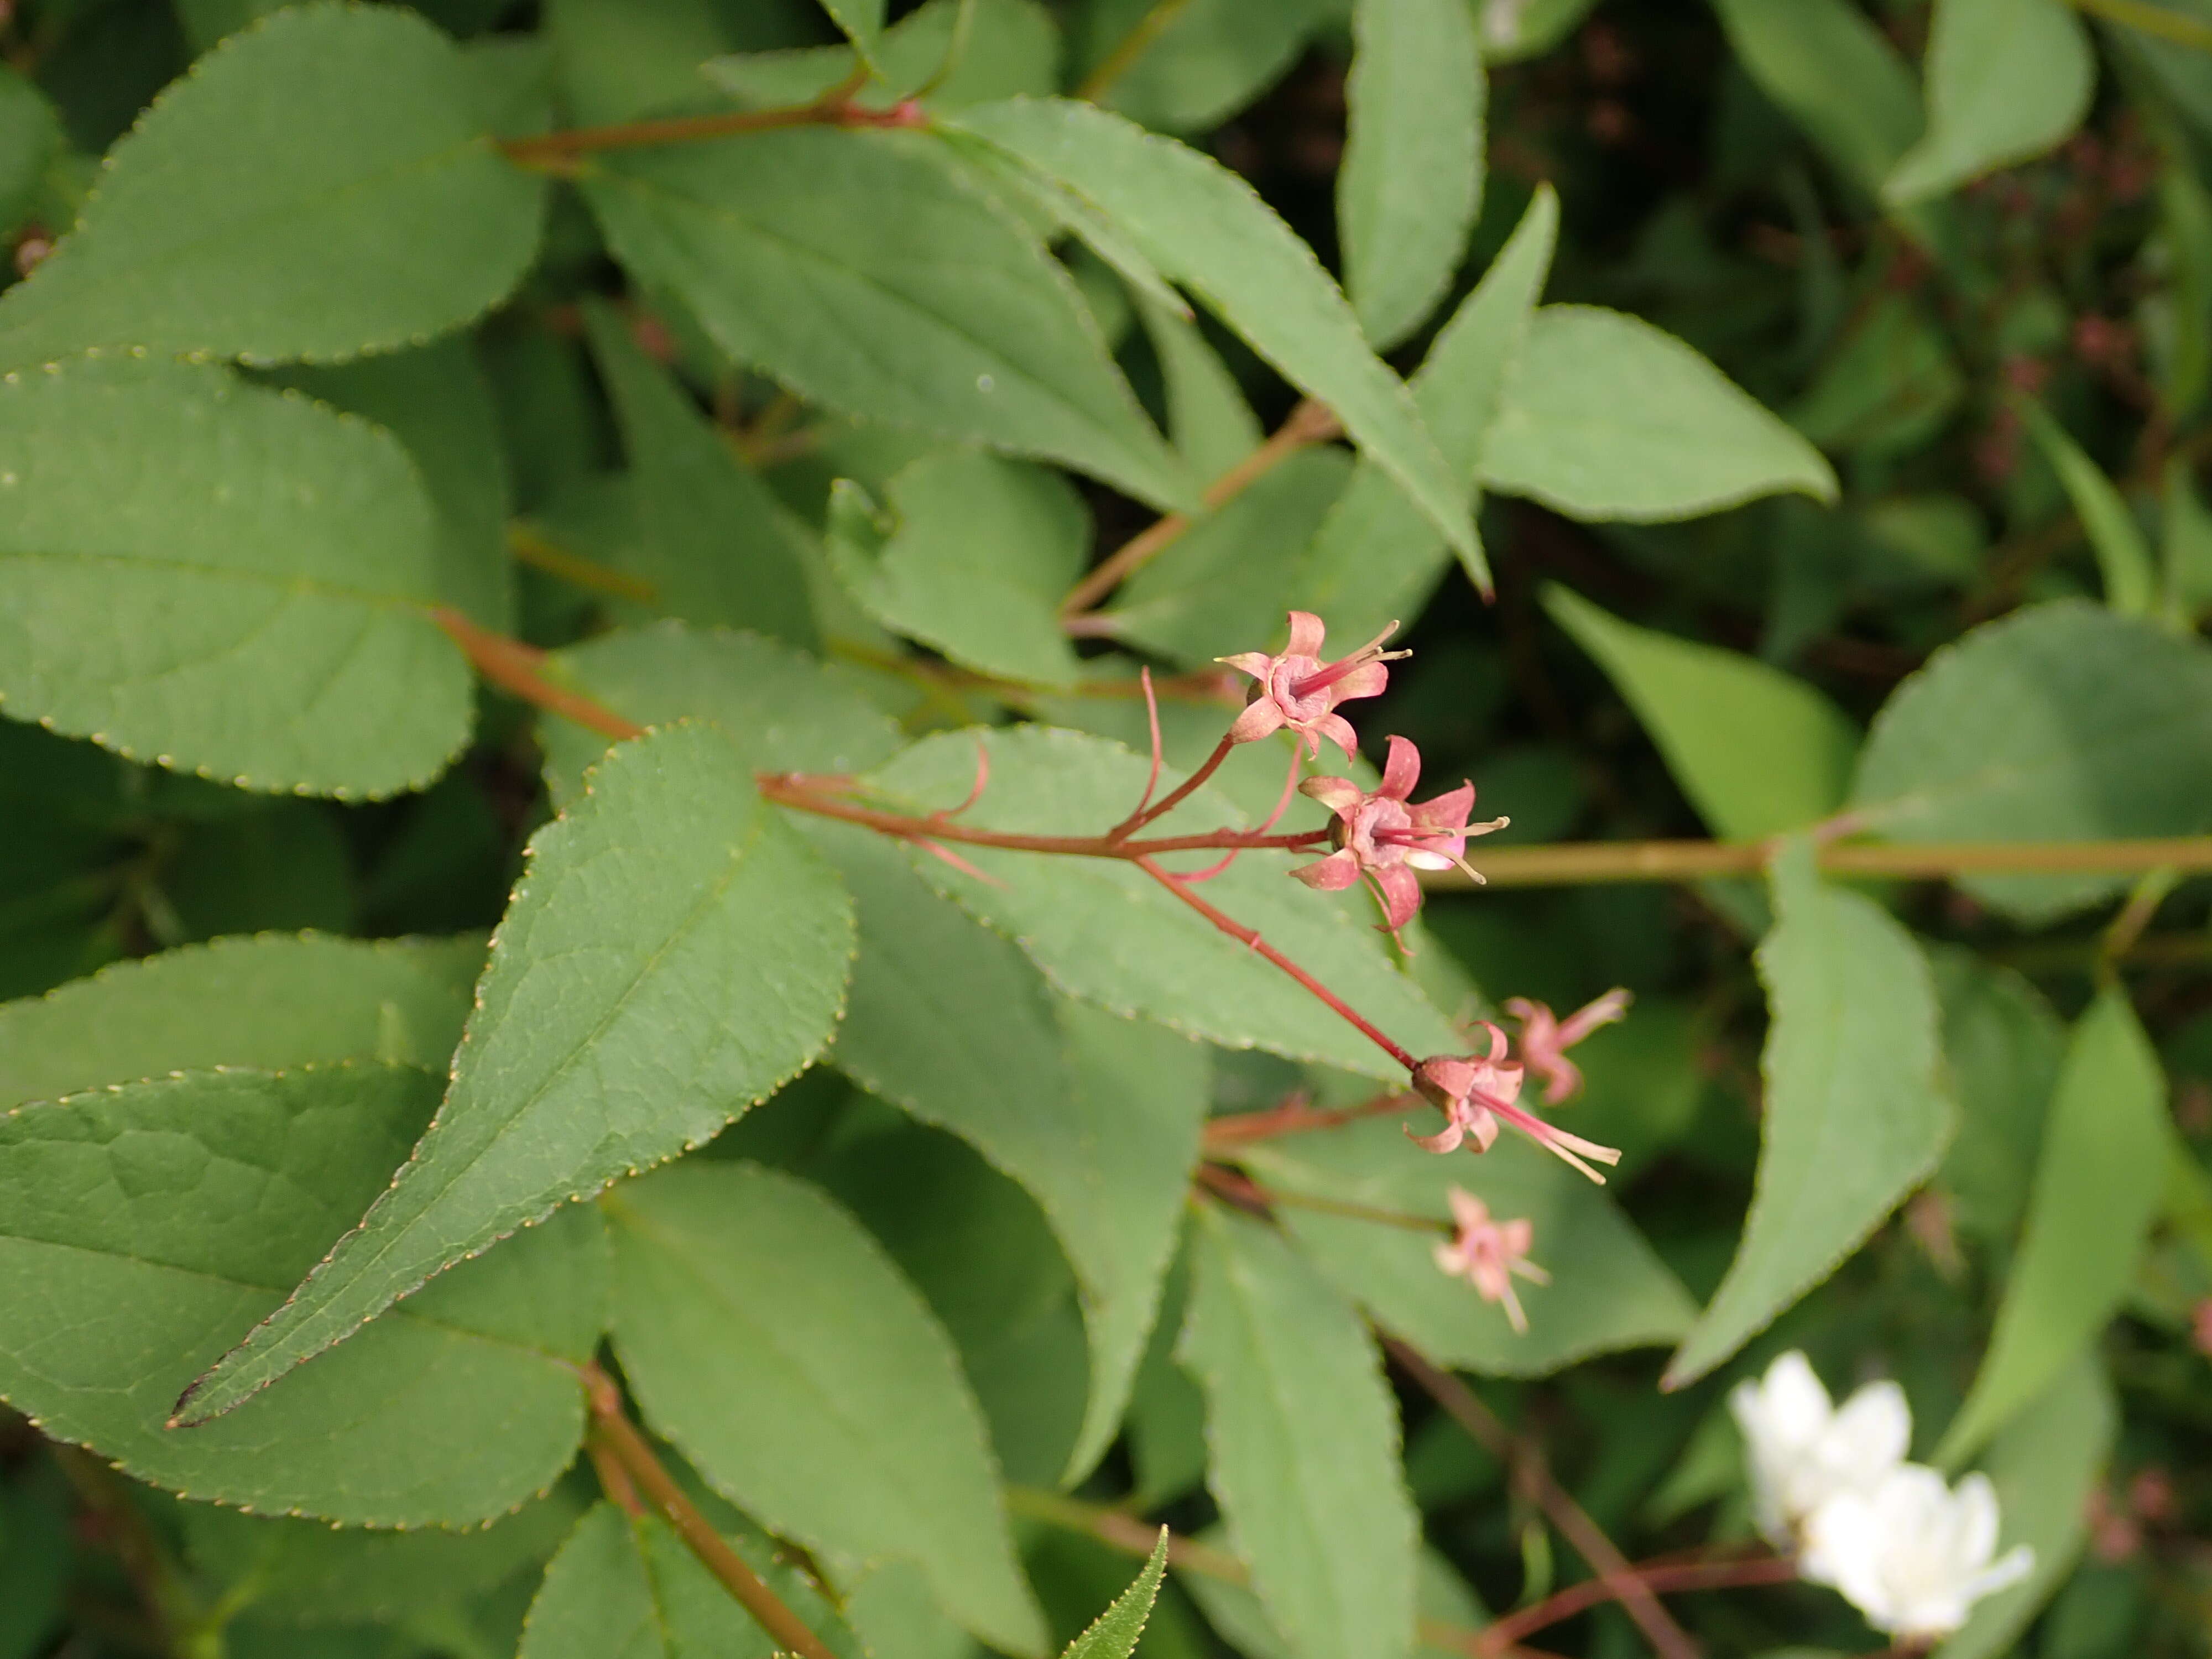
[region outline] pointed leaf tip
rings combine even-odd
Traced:
[[[1129,1587],[1065,1650],[1061,1659],[1129,1659],[1142,1635],[1158,1593],[1168,1558],[1170,1530],[1163,1525],[1146,1565]]]

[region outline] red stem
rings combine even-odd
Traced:
[[[1141,808],[1108,833],[1105,841],[1116,843],[1143,826],[1165,815],[1204,784],[1221,765],[1235,745],[1234,739],[1225,734],[1204,763],[1184,781],[1148,810]]]
[[[1247,927],[1191,890],[1174,875],[1160,867],[1150,856],[1139,855],[1134,859],[1138,867],[1225,933],[1252,949],[1356,1028],[1411,1073],[1419,1063],[1411,1054],[1358,1013],[1297,963],[1266,942],[1255,930]]]
[[[1633,1582],[1646,1595],[1771,1584],[1794,1581],[1799,1575],[1796,1562],[1784,1557],[1760,1556],[1745,1559],[1656,1564],[1630,1567],[1622,1579]],[[1598,1578],[1572,1585],[1537,1603],[1498,1620],[1484,1628],[1478,1639],[1483,1651],[1492,1652],[1601,1603],[1621,1598],[1626,1583]]]
[[[1279,1136],[1336,1127],[1371,1116],[1409,1109],[1423,1103],[1419,1095],[1395,1091],[1350,1108],[1316,1109],[1303,1099],[1292,1099],[1273,1108],[1221,1116],[1209,1121],[1203,1136],[1206,1151],[1212,1152]]]

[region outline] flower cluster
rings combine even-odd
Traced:
[[[1311,888],[1338,892],[1365,882],[1381,905],[1384,928],[1395,934],[1417,915],[1422,895],[1418,872],[1461,868],[1479,883],[1483,878],[1464,859],[1468,840],[1507,826],[1506,817],[1472,823],[1476,789],[1469,781],[1422,803],[1411,799],[1422,768],[1414,744],[1393,735],[1378,787],[1370,792],[1346,777],[1315,776],[1298,787],[1332,813],[1328,854],[1289,872]],[[1504,1031],[1486,1020],[1487,1053],[1407,1059],[1413,1089],[1444,1113],[1444,1128],[1416,1141],[1432,1152],[1449,1153],[1471,1139],[1478,1151],[1486,1151],[1507,1123],[1602,1183],[1594,1164],[1617,1164],[1620,1153],[1558,1128],[1518,1103],[1525,1072],[1542,1079],[1544,1103],[1556,1106],[1577,1093],[1583,1079],[1565,1050],[1625,1012],[1628,994],[1616,989],[1562,1021],[1543,1005],[1515,998],[1505,1007],[1522,1024],[1520,1059],[1512,1059]],[[1383,650],[1396,625],[1342,659],[1324,659],[1325,625],[1311,612],[1290,612],[1288,643],[1279,653],[1245,653],[1218,659],[1256,682],[1208,769],[1233,746],[1288,730],[1297,737],[1304,754],[1317,759],[1324,738],[1352,757],[1358,735],[1337,709],[1344,702],[1381,695],[1389,684],[1388,663],[1408,653]],[[1474,1277],[1465,1229],[1447,1270]],[[1485,1286],[1502,1282],[1486,1269],[1474,1281],[1490,1300],[1505,1300]],[[1125,828],[1139,824],[1165,808],[1133,813]]]
[[[1970,1474],[1954,1488],[1934,1469],[1905,1462],[1911,1425],[1904,1394],[1893,1381],[1865,1384],[1837,1408],[1802,1352],[1791,1351],[1775,1360],[1760,1380],[1739,1383],[1729,1401],[1747,1446],[1756,1516],[1763,1534],[1779,1549],[1797,1551],[1802,1577],[1839,1590],[1877,1630],[1905,1642],[1922,1642],[1947,1634],[1963,1625],[1974,1602],[2024,1577],[2033,1569],[2033,1552],[2023,1545],[1996,1557],[1999,1518],[1995,1492],[1985,1475]]]

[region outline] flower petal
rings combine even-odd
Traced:
[[[1289,627],[1289,641],[1283,655],[1319,659],[1325,639],[1326,629],[1322,618],[1313,613],[1294,611],[1288,613]]]
[[[1340,849],[1311,864],[1291,868],[1287,873],[1311,888],[1327,891],[1342,890],[1354,885],[1359,878],[1360,870],[1357,857],[1347,849]]]
[[[1320,803],[1338,817],[1346,817],[1367,797],[1357,784],[1349,780],[1328,775],[1319,775],[1305,780],[1299,787],[1300,792]]]
[[[1347,721],[1333,713],[1325,713],[1304,723],[1304,730],[1334,743],[1349,758],[1358,754],[1358,735]],[[1316,744],[1314,752],[1318,753]]]
[[[1416,745],[1402,737],[1393,735],[1388,738],[1388,755],[1378,793],[1404,803],[1418,783],[1420,769],[1420,757]],[[1413,809],[1414,822],[1419,823],[1418,809]]]
[[[1408,816],[1414,829],[1432,832],[1455,832],[1462,830],[1474,803],[1476,792],[1471,783],[1463,782],[1459,787],[1423,803],[1409,805]]]
[[[1419,911],[1422,893],[1417,875],[1402,866],[1390,866],[1370,872],[1384,899],[1385,924],[1392,932],[1406,925]]]
[[[1246,706],[1231,724],[1228,734],[1231,743],[1240,744],[1259,740],[1273,734],[1285,724],[1286,717],[1282,709],[1272,698],[1263,696]]]

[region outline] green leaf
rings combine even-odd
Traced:
[[[1939,1462],[1956,1468],[2045,1390],[2098,1334],[2127,1294],[2164,1194],[2170,1137],[2162,1069],[2123,990],[2113,988],[2092,1004],[2075,1029],[2051,1103],[2024,1229],[1981,1369],[1936,1453]]]
[[[1958,947],[1931,950],[1929,961],[1942,1006],[1944,1053],[1960,1104],[1960,1129],[1936,1179],[1955,1199],[1955,1217],[1960,1228],[1990,1241],[2008,1243],[2015,1237],[2027,1199],[2047,1110],[2065,1048],[2064,1028],[2048,1002],[2026,978]]]
[[[524,1626],[520,1659],[687,1659],[710,1655],[715,1659],[775,1659],[782,1651],[665,1523],[653,1515],[629,1516],[604,1500],[581,1517],[547,1569]],[[799,1613],[842,1659],[858,1659],[859,1644],[818,1593],[795,1569],[769,1559],[744,1538],[726,1538],[787,1606]]]
[[[890,758],[905,744],[897,726],[869,702],[855,672],[752,635],[665,623],[643,628],[608,632],[553,654],[555,672],[611,710],[642,726],[664,726],[693,717],[711,723],[750,770],[845,774],[861,770]],[[555,719],[539,728],[549,787],[556,805],[571,807],[581,795],[586,772],[611,746],[602,733]]]
[[[2185,620],[2197,617],[2212,600],[2212,511],[2208,511],[2197,491],[2187,460],[2177,456],[2169,460],[2162,484],[2161,544],[2165,600],[2168,612]]]
[[[1081,74],[1089,76],[1150,21],[1151,39],[1105,90],[1101,101],[1130,119],[1157,130],[1194,133],[1212,129],[1258,97],[1291,69],[1317,26],[1342,14],[1329,0],[1179,0],[1175,10],[1154,20],[1158,0],[1097,0],[1081,14]]]
[[[902,853],[866,831],[839,830],[821,838],[858,902],[860,945],[834,1061],[867,1090],[965,1139],[1036,1198],[1079,1278],[1092,1360],[1089,1401],[1067,1472],[1071,1478],[1089,1472],[1118,1425],[1155,1311],[1197,1149],[1207,1094],[1205,1051],[1158,1027],[1128,1022],[1054,997],[1016,945],[980,925],[917,877]]]
[[[222,1423],[183,1432],[164,1426],[175,1391],[265,1316],[387,1182],[436,1103],[437,1078],[410,1067],[351,1064],[274,1074],[235,1069],[132,1084],[0,1116],[0,1291],[11,1311],[0,1342],[0,1395],[58,1438],[85,1444],[138,1477],[185,1495],[264,1512],[303,1512],[349,1525],[463,1525],[492,1519],[549,1485],[570,1460],[582,1425],[575,1368],[597,1340],[605,1286],[595,1231],[565,1224],[465,1266],[436,1291],[369,1325],[358,1340]]]
[[[821,3],[863,60],[873,65],[884,27],[885,0],[821,0]]]
[[[816,645],[817,635],[799,550],[770,492],[740,461],[669,375],[641,351],[623,322],[605,304],[590,304],[585,309],[586,332],[621,425],[639,532],[635,571],[655,590],[650,608],[696,623],[747,627],[804,648]]]
[[[1844,798],[1860,738],[1853,724],[1826,696],[1803,681],[1751,657],[1626,623],[1556,583],[1543,589],[1544,608],[1603,668],[1662,751],[1677,783],[1717,835],[1726,840],[1754,841],[1812,823],[1832,815]]]
[[[2130,507],[2112,483],[2054,420],[2037,404],[2023,403],[2020,409],[2027,429],[2058,478],[2087,532],[2098,562],[2108,607],[2120,615],[2136,617],[2149,615],[2154,602],[2154,562],[2148,544]]]
[[[1550,265],[1558,228],[1558,198],[1548,185],[1539,185],[1510,239],[1438,335],[1412,383],[1417,404],[1456,476],[1473,484],[1508,370],[1520,350]],[[1297,607],[1320,614],[1352,637],[1368,638],[1392,620],[1417,615],[1448,558],[1446,545],[1394,481],[1370,460],[1364,459],[1301,558],[1295,587]],[[1462,562],[1478,589],[1488,590],[1488,567],[1480,557]]]
[[[1893,842],[2057,841],[2187,835],[2212,829],[2212,650],[2086,602],[2035,605],[1972,630],[1942,649],[1899,685],[1872,724],[1852,790],[1852,812],[1871,830]],[[1976,897],[2027,921],[2046,921],[2120,889],[2124,877],[1964,875],[1954,879]]]
[[[283,1071],[314,1062],[371,1059],[442,1072],[459,1041],[485,951],[481,934],[446,940],[356,941],[307,934],[230,939],[118,963],[38,998],[0,1005],[0,1109],[171,1073],[227,1066]]]
[[[1216,1632],[1247,1659],[1294,1659],[1291,1647],[1268,1621],[1256,1597],[1244,1584],[1183,1571],[1177,1580],[1204,1612]],[[1437,1624],[1473,1632],[1489,1622],[1489,1616],[1456,1570],[1433,1546],[1423,1544],[1416,1558],[1416,1610],[1423,1625]],[[1467,1650],[1463,1642],[1448,1645],[1434,1638],[1444,1633],[1432,1630],[1413,1650],[1414,1659],[1462,1659]],[[1200,1541],[1216,1542],[1218,1528],[1200,1534]]]
[[[425,611],[440,599],[432,511],[413,465],[391,436],[298,398],[246,386],[216,368],[93,360],[0,383],[0,698],[10,714],[141,759],[258,789],[371,798],[418,787],[441,771],[465,740],[473,708],[467,664]]]
[[[989,878],[981,881],[926,854],[917,863],[930,883],[1018,943],[1059,990],[1124,1014],[1139,1016],[1231,1048],[1260,1048],[1377,1077],[1403,1077],[1395,1063],[1272,965],[1216,928],[1125,860],[1053,856],[963,846],[958,854]],[[939,735],[917,744],[868,780],[886,801],[916,812],[951,808],[969,792],[980,744],[990,757],[990,787],[959,822],[1005,833],[1101,835],[1137,804],[1149,764],[1117,744],[1058,728],[1021,727]],[[1251,854],[1200,890],[1211,903],[1238,918],[1415,1053],[1447,1052],[1459,1044],[1452,1027],[1394,967],[1373,932],[1284,878],[1275,855]],[[1173,833],[1196,833],[1242,822],[1209,787],[1164,821]]]
[[[1973,179],[2054,149],[2078,126],[2087,110],[2097,75],[2087,28],[2065,0],[1936,0],[1930,30],[1926,64],[1928,122],[1924,134],[1889,173],[1881,186],[1885,199],[1902,206],[1943,194]]]
[[[1481,482],[1497,492],[1534,498],[1574,519],[1650,522],[1691,517],[1776,493],[1796,492],[1832,501],[1838,489],[1832,471],[1817,451],[1682,341],[1627,314],[1586,306],[1549,306],[1537,310],[1510,372],[1481,453]]]
[[[1209,485],[1259,447],[1264,435],[1236,379],[1191,319],[1161,301],[1140,296],[1137,308],[1163,374],[1169,433],[1198,478]]]
[[[1751,1207],[1735,1257],[1718,1290],[1668,1366],[1662,1387],[1680,1388],[1708,1373],[1838,1265],[1936,1165],[1953,1133],[1954,1112],[1942,1087],[1937,1004],[1926,962],[1909,933],[1871,900],[1820,881],[1808,842],[1787,842],[1771,872],[1778,922],[1756,954],[1773,1016],[1761,1062],[1765,1087],[1761,1149]]]
[[[1196,667],[1217,659],[1224,641],[1270,636],[1280,628],[1297,572],[1283,550],[1309,545],[1355,471],[1352,458],[1340,448],[1314,447],[1290,455],[1221,506],[1194,521],[1170,554],[1142,568],[1119,590],[1109,611],[1115,638]],[[1431,532],[1416,519],[1413,533],[1432,543]]]
[[[1089,511],[1066,479],[1043,468],[975,453],[955,453],[918,459],[890,479],[889,514],[854,535],[849,523],[863,513],[855,486],[842,481],[830,515],[829,545],[833,562],[848,589],[874,619],[977,672],[1022,682],[1062,685],[1079,678],[1081,667],[1060,624],[1059,601],[1085,568],[1091,533]]]
[[[405,9],[323,4],[295,7],[224,41],[164,93],[112,151],[76,228],[30,277],[0,298],[0,364],[20,367],[98,347],[239,357],[258,362],[336,358],[415,343],[484,313],[517,283],[537,250],[543,185],[507,164],[479,120],[473,79],[452,42]]]
[[[855,1555],[918,1560],[945,1607],[977,1636],[1015,1652],[1033,1653],[1043,1644],[1042,1619],[1017,1568],[980,1415],[950,1342],[915,1291],[851,1218],[807,1184],[754,1165],[690,1164],[624,1187],[605,1200],[615,1237],[617,1353],[649,1424],[689,1457],[716,1490],[780,1534]]]
[[[517,1573],[543,1565],[573,1528],[583,1507],[566,1486],[484,1528],[465,1531],[426,1528],[399,1532],[337,1529],[320,1522],[286,1517],[255,1517],[214,1505],[191,1505],[178,1513],[191,1565],[264,1617],[319,1627],[355,1620],[395,1620],[426,1603],[451,1602],[489,1590]]]
[[[744,135],[734,139],[623,153],[602,161],[581,180],[615,253],[641,278],[676,293],[723,349],[781,380],[805,398],[853,415],[1073,465],[1159,507],[1191,505],[1196,489],[1114,368],[1071,278],[1018,221],[905,135],[833,131],[817,128]]]
[[[1922,112],[1911,72],[1890,41],[1863,9],[1846,0],[1712,0],[1735,59],[1768,98],[1798,124],[1837,170],[1870,194],[1876,191],[1922,131]]]
[[[1437,1364],[1494,1376],[1548,1375],[1594,1353],[1675,1341],[1688,1329],[1697,1310],[1688,1294],[1603,1190],[1539,1148],[1510,1138],[1479,1158],[1441,1158],[1411,1144],[1402,1129],[1419,1107],[1405,1115],[1255,1146],[1237,1155],[1265,1188],[1437,1223],[1430,1232],[1285,1204],[1280,1219],[1322,1272],[1366,1309],[1382,1328],[1404,1336]],[[1551,1274],[1551,1284],[1520,1290],[1531,1329],[1516,1334],[1500,1307],[1482,1300],[1469,1284],[1439,1270],[1432,1252],[1449,1232],[1449,1191],[1455,1186],[1476,1194],[1503,1220],[1525,1217],[1534,1224],[1532,1259]]]
[[[1986,1462],[2002,1521],[2000,1548],[2026,1542],[2036,1556],[2027,1577],[1976,1604],[1966,1626],[1936,1650],[1936,1659],[1996,1659],[2011,1653],[2035,1616],[2071,1574],[2087,1540],[2093,1497],[2102,1485],[2119,1425],[2119,1409],[2112,1391],[2093,1355],[2081,1355],[1995,1441]]]
[[[1312,253],[1241,179],[1204,155],[1097,109],[1065,100],[1015,100],[963,112],[954,124],[1017,156],[1086,200],[1127,234],[1146,257],[1171,280],[1188,289],[1285,377],[1331,409],[1358,447],[1399,483],[1453,546],[1471,556],[1476,545],[1465,487],[1437,452],[1404,385],[1369,350],[1352,309]]]
[[[1129,1587],[1063,1651],[1062,1659],[1131,1659],[1141,1638],[1158,1595],[1166,1565],[1169,1532],[1164,1526],[1145,1568]]]
[[[489,387],[465,337],[455,335],[419,349],[362,358],[337,366],[300,366],[271,378],[387,428],[404,445],[422,476],[439,519],[437,587],[445,602],[495,631],[512,632],[515,616],[514,578],[506,542],[510,488],[496,410]]]
[[[1026,93],[1047,94],[1057,87],[1060,43],[1055,19],[1037,0],[930,0],[883,31],[874,51],[877,77],[854,97],[861,108],[888,108],[928,88],[926,101],[933,109],[952,109]],[[705,76],[751,107],[773,107],[804,104],[848,81],[857,63],[850,46],[835,46],[732,54],[711,59],[700,67]],[[950,72],[937,79],[956,50]]]
[[[1343,161],[1336,179],[1337,208],[1347,289],[1368,337],[1380,349],[1395,344],[1419,326],[1445,294],[1456,273],[1482,197],[1485,82],[1472,9],[1464,0],[1358,0],[1352,12],[1354,56],[1345,88],[1348,131]]]
[[[584,799],[531,840],[526,871],[496,936],[444,1105],[391,1188],[277,1315],[200,1382],[180,1409],[199,1422],[221,1415],[457,1261],[623,1176],[701,1144],[812,1061],[839,1018],[854,934],[850,904],[832,872],[759,799],[726,741],[710,727],[684,724],[620,745],[591,775]]]
[[[49,168],[64,149],[65,140],[58,116],[51,102],[29,78],[12,67],[0,73],[0,233],[13,236],[33,211]]]
[[[1211,1459],[1207,1481],[1265,1610],[1300,1659],[1405,1659],[1413,1648],[1418,1518],[1403,1486],[1396,1408],[1373,1343],[1350,1307],[1278,1233],[1250,1218],[1209,1206],[1198,1230],[1195,1287],[1178,1357],[1198,1375],[1206,1395]]]

